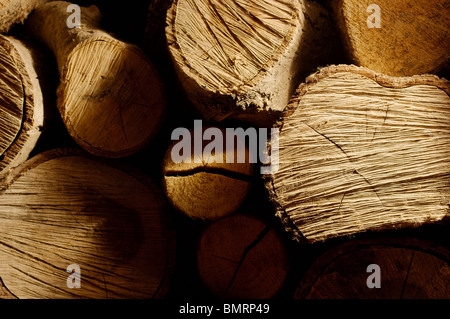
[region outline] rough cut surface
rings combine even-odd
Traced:
[[[181,151],[177,145],[183,141],[174,142],[166,152],[163,162],[163,172],[164,176],[163,183],[164,190],[169,200],[177,210],[192,218],[203,220],[213,220],[222,218],[235,212],[243,202],[251,186],[253,167],[249,151],[242,141],[236,141],[232,150],[227,153],[226,144],[235,135],[227,136],[224,130],[213,128],[223,133],[224,138],[221,152],[217,147],[213,152],[212,156],[204,156],[205,150],[208,146],[208,142],[204,141],[199,150],[195,149],[194,142],[195,132],[191,134],[192,147],[189,153],[185,150]],[[176,163],[172,157],[172,153],[182,153],[184,162]],[[241,155],[243,160],[239,161]]]
[[[192,0],[175,0],[168,12],[166,34],[169,48],[178,75],[190,99],[206,119],[221,120],[230,117],[236,117],[253,122],[262,123],[269,121],[279,115],[303,77],[310,73],[331,50],[334,37],[325,10],[316,3],[302,0],[265,0],[259,1],[228,0],[224,1]],[[321,42],[326,45],[320,47]]]
[[[310,242],[320,241],[327,238],[392,227],[417,226],[425,223],[438,221],[449,215],[450,193],[450,111],[449,82],[430,75],[401,78],[395,78],[375,73],[367,69],[353,66],[341,65],[325,68],[308,78],[307,83],[300,86],[279,126],[281,130],[279,140],[279,170],[266,178],[266,186],[275,205],[278,214],[297,239],[305,239]]]
[[[157,71],[145,55],[138,47],[118,40],[100,28],[101,15],[96,6],[81,9],[81,28],[69,29],[66,24],[68,2],[56,1],[39,7],[31,16],[28,22],[29,30],[50,48],[56,56],[61,81],[58,91],[58,107],[64,122],[73,139],[82,147],[95,155],[110,157],[123,157],[133,154],[145,146],[158,132],[164,119],[166,104],[164,90]]]
[[[67,150],[53,150],[34,157],[3,178],[0,193],[0,274],[4,285],[12,295],[20,299],[49,298],[53,299],[80,298],[162,298],[167,291],[173,262],[174,239],[167,223],[166,202],[155,185],[141,174],[105,164],[78,152]],[[77,264],[81,271],[81,289],[71,289],[66,285],[70,274],[66,271],[68,266]]]
[[[40,130],[43,124],[44,118],[43,100],[40,83],[34,65],[35,61],[33,51],[28,48],[26,44],[18,40],[0,35],[0,172],[20,164],[25,161],[34,147],[40,135]]]
[[[382,0],[331,0],[330,3],[334,10],[334,15],[350,56],[355,64],[362,66],[387,75],[398,76],[409,76],[427,73],[436,73],[448,64],[450,60],[450,1],[446,0],[429,1],[425,0],[404,0],[400,1]],[[379,5],[380,11],[380,28],[368,28],[367,19],[374,23],[374,10],[367,7],[373,4]]]

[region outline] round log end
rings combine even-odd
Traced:
[[[205,286],[217,296],[221,298],[244,299],[265,299],[274,297],[283,287],[289,268],[289,262],[284,245],[277,233],[270,225],[254,217],[240,214],[236,214],[215,222],[205,229],[200,239],[197,252],[197,266],[198,272]]]
[[[214,140],[211,144],[203,140],[195,140],[195,130],[189,133],[186,128],[186,133],[180,141],[173,143],[167,151],[163,162],[164,186],[166,194],[170,201],[177,210],[192,218],[206,220],[213,220],[229,215],[238,209],[246,197],[251,185],[253,166],[248,148],[238,139],[232,150],[227,150],[227,140],[234,139],[235,135],[228,135],[223,129],[215,128],[204,128],[204,133],[211,129],[217,134]],[[211,148],[212,143],[216,146]]]
[[[156,70],[151,63],[138,48],[113,39],[100,37],[86,41],[77,46],[70,55],[65,65],[58,97],[60,111],[68,129],[74,140],[87,150],[95,155],[110,157],[123,157],[134,153],[142,148],[158,131],[164,119],[166,103],[162,83]]]
[[[166,202],[159,190],[147,177],[120,167],[111,166],[78,151],[64,150],[53,150],[34,157],[12,171],[0,196],[0,235],[2,244],[0,248],[0,272],[3,283],[11,295],[21,299],[45,298],[58,299],[84,298],[97,299],[161,298],[167,293],[169,280],[171,276],[174,258],[174,235],[169,226]]]

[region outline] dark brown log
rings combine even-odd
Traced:
[[[383,239],[359,240],[349,242],[330,249],[321,255],[310,268],[299,285],[294,297],[301,299],[437,299],[450,299],[450,253],[448,249],[439,245],[427,241],[410,238],[385,238]],[[376,280],[372,277],[376,271],[368,267],[373,264],[379,265],[380,283],[379,288],[373,286]]]
[[[316,2],[307,0],[210,1],[200,0],[175,0],[167,14],[167,41],[177,74],[188,96],[201,115],[208,120],[222,121],[227,118],[236,118],[260,125],[271,125],[284,109],[295,89],[307,75],[314,71],[317,67],[328,63],[336,57],[336,33],[326,10]]]
[[[0,173],[20,164],[26,160],[35,146],[40,135],[44,120],[43,94],[41,88],[42,79],[39,79],[38,73],[35,64],[39,63],[36,53],[28,44],[13,38],[0,35]]]

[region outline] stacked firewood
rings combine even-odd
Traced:
[[[450,298],[449,234],[450,196],[450,83],[447,79],[450,56],[450,6],[448,1],[264,0],[145,0],[120,5],[110,1],[0,0],[0,298],[184,298],[199,297],[256,299],[295,298]]]

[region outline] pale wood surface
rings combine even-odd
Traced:
[[[0,33],[8,33],[12,26],[19,23],[23,23],[31,12],[38,6],[45,3],[50,0],[2,0],[0,4]]]
[[[446,0],[429,1],[425,0],[416,1],[410,0],[397,1],[383,0],[378,1],[366,0],[331,0],[330,4],[334,10],[334,14],[350,56],[355,64],[369,68],[377,72],[395,76],[409,76],[418,74],[438,72],[450,62],[450,38],[449,34],[450,24],[450,1]],[[380,28],[368,28],[367,19],[374,11],[366,12],[370,4],[377,4],[380,9]]]
[[[169,227],[166,202],[157,187],[143,175],[105,164],[75,151],[54,150],[40,155],[28,161],[3,179],[0,201],[0,274],[6,288],[17,298],[161,298],[167,291],[174,260],[174,237]],[[81,269],[81,288],[69,289],[65,283],[70,274],[66,272],[67,266],[77,264]]]
[[[138,47],[118,40],[100,28],[101,15],[96,6],[81,9],[81,28],[69,29],[66,24],[68,2],[56,1],[39,7],[31,16],[28,23],[29,30],[52,50],[56,57],[61,80],[58,90],[58,107],[64,122],[73,139],[82,147],[95,155],[110,157],[123,157],[139,151],[152,139],[159,130],[164,119],[166,106],[164,89],[156,70],[150,61]]]
[[[301,79],[311,72],[328,57],[336,38],[325,9],[316,3],[310,1],[296,0],[233,1],[175,0],[168,12],[166,33],[168,46],[179,78],[189,97],[202,115],[206,118],[220,121],[230,117],[242,119],[261,125],[266,125],[275,119],[283,109]]]
[[[449,215],[450,189],[449,179],[450,173],[450,111],[449,82],[434,76],[419,76],[407,78],[394,78],[375,73],[367,69],[342,65],[328,67],[313,75],[299,89],[280,125],[279,152],[279,171],[268,177],[266,183],[277,211],[297,239],[304,239],[313,242],[336,236],[348,235],[369,230],[397,227],[412,227],[431,222],[437,222]]]
[[[43,99],[40,80],[35,68],[36,56],[35,52],[25,43],[13,38],[0,35],[0,157],[0,171],[5,170],[18,165],[25,161],[34,147],[40,135],[40,131],[44,121],[44,116]]]

